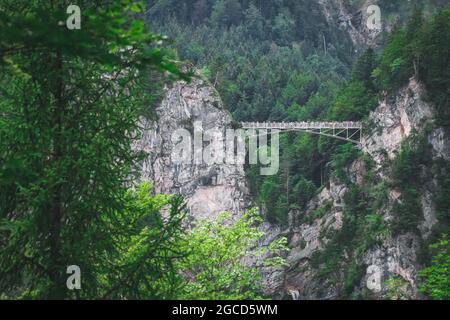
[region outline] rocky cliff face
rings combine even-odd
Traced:
[[[401,143],[415,131],[416,132],[424,128],[427,121],[431,121],[433,117],[433,112],[432,107],[420,99],[423,93],[423,87],[412,78],[409,85],[402,89],[395,96],[383,99],[377,108],[370,116],[370,125],[369,132],[366,132],[362,144],[364,152],[369,154],[374,159],[378,165],[395,158],[396,154],[400,149]]]
[[[242,165],[218,164],[213,165],[189,163],[178,164],[173,161],[172,154],[175,142],[171,133],[181,128],[193,131],[194,123],[201,122],[204,131],[217,127],[223,132],[232,126],[232,119],[224,109],[217,92],[201,78],[194,78],[192,83],[176,82],[165,89],[168,93],[156,109],[157,120],[140,119],[145,133],[135,147],[146,152],[149,156],[141,164],[142,178],[153,182],[155,193],[179,193],[185,197],[191,214],[195,219],[212,217],[223,211],[229,211],[239,215],[252,205]],[[288,266],[284,268],[268,268],[263,271],[265,283],[265,293],[277,299],[289,299],[293,289],[298,292],[300,299],[337,299],[347,270],[336,268],[326,277],[320,276],[320,269],[312,262],[316,254],[325,251],[333,234],[343,228],[344,213],[346,206],[346,195],[349,191],[349,184],[333,178],[311,202],[305,211],[293,211],[289,213],[289,227],[284,231],[267,223],[263,226],[266,236],[261,246],[281,235],[288,237],[291,250],[286,257]],[[361,253],[359,263],[362,268],[353,289],[357,293],[380,299],[386,296],[390,286],[385,282],[392,279],[400,279],[399,290],[404,298],[419,298],[418,285],[419,254],[421,243],[429,237],[433,227],[437,222],[435,204],[436,180],[431,174],[420,194],[422,216],[419,220],[419,233],[408,232],[396,235],[381,233],[374,244]],[[421,99],[423,88],[413,78],[409,84],[394,96],[385,98],[370,116],[369,127],[365,129],[362,151],[373,160],[372,171],[379,181],[389,183],[389,164],[396,158],[403,141],[416,132],[423,132],[433,121],[434,109]],[[435,127],[427,132],[428,141],[432,147],[432,158],[450,160],[450,138],[442,128]],[[387,186],[387,198],[375,214],[386,222],[391,221],[396,203],[402,202],[402,191]],[[352,184],[362,187],[366,184],[367,162],[357,158],[346,170],[346,175]],[[344,250],[341,259],[347,259],[349,253]]]
[[[327,243],[327,240],[323,233],[327,230],[339,230],[342,226],[342,213],[344,201],[343,197],[348,189],[344,185],[336,181],[331,181],[329,187],[324,188],[309,204],[306,212],[295,211],[290,213],[290,223],[289,230],[284,233],[290,237],[290,248],[292,248],[287,258],[287,262],[289,266],[284,277],[284,283],[280,284],[277,294],[277,298],[286,298],[286,284],[296,288],[300,295],[300,299],[331,299],[337,296],[336,290],[329,288],[323,292],[322,288],[325,286],[316,280],[316,271],[310,264],[310,260],[315,253],[322,250]],[[322,214],[320,214],[320,208],[326,208]]]
[[[292,249],[287,258],[289,266],[279,278],[285,280],[279,282],[274,297],[287,299],[286,284],[297,288],[302,299],[336,299],[343,281],[345,270],[334,270],[324,279],[319,276],[318,271],[311,263],[314,254],[322,252],[328,244],[330,231],[342,229],[343,211],[346,205],[345,196],[348,191],[347,185],[333,178],[328,185],[310,203],[305,212],[291,212],[290,227],[285,233],[290,239],[290,245]],[[354,288],[355,292],[374,298],[380,299],[386,296],[390,285],[387,281],[394,279],[398,280],[397,294],[404,298],[420,298],[418,291],[418,270],[421,266],[419,257],[421,243],[427,240],[433,227],[437,222],[434,194],[437,190],[436,179],[431,173],[427,172],[426,182],[420,192],[421,214],[417,227],[420,233],[406,232],[395,236],[387,232],[378,235],[376,243],[361,254],[360,263],[362,267],[360,279]],[[387,190],[387,198],[375,214],[387,223],[391,221],[397,204],[402,202],[402,192],[389,186],[389,165],[398,155],[402,142],[416,132],[424,132],[425,128],[433,123],[434,109],[421,99],[422,87],[412,78],[409,85],[398,92],[396,96],[384,99],[370,116],[370,129],[366,130],[362,145],[363,152],[371,157],[374,163],[373,174]],[[450,159],[450,150],[449,137],[442,128],[435,127],[426,133],[430,144],[433,159]],[[368,182],[364,180],[368,170],[364,161],[357,159],[347,169],[347,175],[352,184],[361,187]],[[342,260],[346,260],[345,251]]]
[[[407,233],[394,237],[385,237],[380,245],[374,247],[365,254],[364,261],[368,267],[364,279],[368,288],[379,296],[385,294],[387,289],[384,282],[390,278],[397,277],[404,281],[403,295],[410,298],[420,298],[417,289],[418,281],[417,272],[420,265],[418,257],[421,241],[428,239],[434,225],[438,223],[433,195],[437,192],[438,187],[435,176],[429,171],[425,170],[429,175],[420,193],[420,199],[422,216],[419,220],[418,228],[421,234]],[[363,142],[363,150],[372,156],[377,166],[377,172],[383,179],[390,179],[383,164],[396,157],[402,142],[414,133],[423,133],[428,125],[432,125],[435,112],[432,106],[422,101],[423,87],[412,78],[409,84],[392,99],[382,101],[377,109],[371,115],[371,120],[375,123],[375,127],[368,137]],[[426,134],[430,144],[433,159],[443,159],[447,161],[450,159],[450,146],[448,142],[449,137],[442,128],[436,127]],[[388,203],[384,210],[380,212],[385,220],[390,220],[392,216],[393,205],[402,199],[400,190],[390,189],[388,195]],[[424,172],[417,172],[418,176]]]
[[[190,84],[182,81],[176,82],[167,87],[165,97],[155,110],[157,120],[152,120],[141,118],[141,123],[144,129],[143,138],[134,146],[140,150],[145,151],[148,156],[141,164],[142,179],[153,182],[155,193],[180,194],[185,197],[189,212],[196,218],[206,218],[214,216],[223,211],[229,211],[240,215],[250,204],[243,165],[217,164],[209,165],[204,162],[198,164],[193,161],[193,154],[188,162],[178,163],[173,159],[172,154],[177,141],[173,141],[173,134],[176,130],[184,129],[190,132],[193,138],[194,123],[200,124],[203,131],[215,128],[225,135],[225,130],[231,128],[232,120],[230,115],[224,108],[221,100],[214,88],[199,77],[195,77]],[[207,148],[208,142],[203,142],[203,147]],[[216,139],[211,143],[217,143]]]
[[[232,129],[232,120],[230,114],[224,109],[223,104],[217,92],[210,84],[197,76],[189,83],[178,81],[165,88],[166,93],[164,98],[155,110],[157,120],[151,120],[143,117],[139,120],[144,130],[141,139],[133,146],[138,150],[144,151],[147,156],[140,166],[142,180],[153,183],[154,193],[173,194],[180,194],[185,198],[191,219],[204,219],[213,218],[223,211],[232,212],[236,218],[253,205],[247,184],[243,164],[213,164],[215,165],[188,163],[179,164],[174,162],[172,155],[176,141],[171,138],[174,131],[184,128],[193,134],[194,123],[201,123],[203,131],[215,128],[222,132],[224,137],[226,129]],[[277,290],[283,275],[283,269],[274,270],[270,268],[263,269],[265,284],[264,294],[270,295]],[[281,235],[278,227],[265,222],[261,227],[265,234],[259,245],[263,247]],[[258,261],[250,261],[247,263],[258,263]]]
[[[329,24],[346,31],[349,35],[358,50],[365,47],[380,48],[387,39],[385,35],[389,34],[399,25],[404,25],[406,22],[414,5],[411,1],[395,1],[373,0],[354,0],[350,1],[336,0],[316,0],[321,7],[324,15],[327,19]],[[425,14],[433,13],[435,9],[445,5],[444,1],[422,1],[422,8]],[[381,24],[373,28],[374,16],[373,5],[380,7],[380,20]]]
[[[358,46],[368,46],[377,47],[382,43],[382,39],[378,36],[384,31],[390,31],[392,26],[386,23],[381,24],[381,28],[373,28],[369,29],[367,25],[368,18],[373,14],[366,9],[371,5],[378,5],[378,1],[369,0],[363,1],[358,1],[352,4],[348,2],[340,0],[318,0],[318,1],[329,24],[347,31],[354,44]]]

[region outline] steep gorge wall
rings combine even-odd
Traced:
[[[302,299],[335,299],[341,297],[340,292],[345,281],[347,271],[344,267],[333,270],[324,277],[319,274],[322,266],[312,265],[313,256],[324,251],[332,237],[334,231],[339,231],[343,226],[343,216],[346,206],[345,197],[349,189],[348,184],[333,178],[328,185],[310,202],[306,212],[291,212],[291,216],[289,229],[285,234],[289,236],[291,251],[287,258],[289,266],[284,271],[284,282],[279,282],[274,296],[278,298],[287,298],[286,284],[297,289]],[[375,111],[370,114],[370,130],[366,130],[362,145],[362,151],[372,159],[371,181],[367,181],[368,169],[365,161],[357,159],[347,168],[346,173],[350,183],[362,189],[375,180],[385,189],[387,196],[381,208],[376,210],[375,215],[381,218],[384,225],[388,225],[396,213],[396,204],[402,203],[402,192],[390,185],[390,163],[395,160],[401,148],[401,143],[416,133],[422,133],[433,123],[434,109],[421,99],[424,88],[412,78],[410,83],[394,96],[381,101]],[[398,290],[403,298],[422,298],[418,292],[418,271],[422,266],[419,258],[421,246],[430,236],[432,229],[438,221],[436,216],[435,197],[438,188],[436,178],[427,167],[423,172],[417,172],[418,177],[425,174],[425,182],[420,191],[420,199],[422,216],[418,219],[417,229],[421,232],[405,232],[395,235],[388,231],[377,234],[376,243],[360,254],[357,262],[361,267],[359,279],[352,289],[354,296],[379,299],[386,297],[389,291],[389,280],[398,279],[400,286]],[[442,128],[434,126],[432,130],[426,133],[433,159],[450,160],[450,144],[449,137]],[[344,266],[349,253],[344,249],[340,260]]]
[[[189,215],[191,220],[215,218],[219,213],[226,211],[233,213],[234,218],[242,215],[244,211],[252,207],[254,203],[250,196],[243,165],[239,164],[233,164],[209,165],[205,163],[199,164],[192,163],[180,164],[174,163],[172,155],[176,141],[172,141],[172,133],[179,129],[185,129],[193,133],[194,122],[201,122],[204,131],[214,128],[219,129],[225,137],[226,129],[232,129],[233,125],[231,116],[224,108],[223,104],[216,90],[208,82],[197,76],[192,79],[191,84],[180,80],[165,87],[165,96],[155,109],[156,119],[148,119],[141,116],[140,123],[143,128],[143,134],[140,140],[134,144],[134,148],[145,152],[146,156],[145,160],[140,163],[141,179],[153,183],[153,192],[167,194],[179,194],[183,196],[186,202]],[[265,286],[264,294],[270,295],[279,288],[279,283],[283,280],[283,268],[274,269],[266,267],[263,271]],[[264,246],[280,236],[280,228],[265,221],[260,228],[266,234],[258,245]],[[250,263],[258,263],[259,258]],[[204,147],[209,144],[205,142]]]
[[[222,101],[214,88],[200,77],[196,76],[188,83],[179,80],[167,86],[165,96],[155,110],[156,120],[141,118],[141,124],[144,130],[141,140],[136,143],[135,148],[144,151],[147,155],[146,159],[141,163],[141,171],[142,179],[154,183],[154,192],[168,194],[180,194],[185,198],[188,210],[195,219],[202,219],[215,216],[225,210],[240,215],[251,205],[243,165],[217,164],[209,165],[204,162],[196,165],[193,160],[189,163],[175,163],[172,157],[172,151],[177,141],[172,141],[172,135],[176,130],[185,129],[193,133],[194,122],[200,122],[204,132],[215,127],[225,135],[225,130],[232,128],[232,120],[230,114],[224,109]]]
[[[384,31],[389,32],[392,26],[387,23],[382,24],[382,29],[369,29],[366,25],[371,13],[366,10],[371,5],[378,5],[379,1],[375,0],[353,1],[351,5],[348,2],[340,0],[317,0],[322,9],[323,13],[329,24],[346,31],[349,35],[353,42],[358,47],[370,46],[375,47],[381,45],[383,39],[378,36]]]
[[[232,119],[225,109],[216,91],[206,82],[200,78],[194,78],[192,83],[176,82],[166,88],[166,96],[156,109],[157,120],[140,119],[145,130],[142,138],[135,146],[149,155],[141,165],[143,179],[154,183],[154,191],[158,193],[180,194],[185,197],[188,209],[194,219],[213,217],[223,211],[231,211],[237,216],[252,205],[242,165],[174,164],[171,157],[174,144],[171,133],[180,128],[192,130],[194,121],[201,121],[204,129],[217,128],[224,130],[232,127]],[[331,234],[343,228],[346,196],[349,190],[348,184],[333,177],[328,185],[311,201],[305,211],[293,211],[289,213],[289,226],[285,231],[266,223],[264,227],[266,236],[261,245],[279,236],[287,236],[291,250],[286,257],[288,266],[284,268],[264,268],[265,293],[276,299],[289,299],[287,287],[297,289],[301,299],[339,299],[346,270],[337,268],[332,275],[320,277],[320,268],[312,263],[313,256],[324,251],[331,240]],[[393,236],[388,233],[378,235],[377,243],[361,253],[358,263],[362,266],[359,282],[353,288],[356,293],[375,298],[383,298],[389,289],[385,282],[398,276],[401,280],[405,297],[414,298],[421,297],[417,291],[418,279],[417,272],[421,265],[418,258],[422,242],[428,238],[433,227],[437,222],[434,196],[437,187],[435,178],[430,176],[420,195],[423,215],[418,226],[420,234],[409,232]],[[403,142],[416,132],[423,132],[428,124],[433,123],[434,109],[421,99],[423,88],[413,78],[409,84],[394,96],[384,99],[370,116],[369,129],[365,129],[362,150],[374,162],[372,170],[379,181],[388,183],[390,179],[388,164],[395,160]],[[441,158],[450,161],[450,139],[442,128],[436,127],[427,134],[434,158]],[[346,175],[351,183],[362,188],[367,184],[367,162],[357,158],[346,170]],[[386,202],[376,213],[386,224],[392,219],[395,203],[402,201],[401,189],[388,188]],[[344,249],[342,260],[347,259]]]

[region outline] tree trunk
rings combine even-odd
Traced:
[[[64,277],[66,266],[62,265],[61,246],[60,232],[61,234],[63,192],[62,183],[58,181],[52,188],[52,194],[49,214],[51,215],[49,231],[50,251],[50,264],[49,268],[51,273],[52,288],[49,294],[49,299],[64,299],[66,292]],[[63,77],[63,58],[59,51],[56,58],[56,67],[57,77],[55,90],[56,108],[53,118],[54,131],[53,134],[53,154],[52,161],[55,167],[58,171],[63,155],[63,143],[62,139],[63,131],[64,102],[63,93],[64,88]],[[58,177],[62,172],[57,172]]]

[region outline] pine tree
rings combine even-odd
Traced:
[[[450,65],[448,61],[450,54],[450,9],[443,9],[436,14],[431,21],[425,28],[422,38],[421,44],[419,49],[422,60],[420,71],[420,78],[425,84],[430,98],[435,104],[439,112],[438,123],[450,129]]]
[[[143,8],[133,0],[109,1],[78,1],[82,14],[81,30],[70,30],[65,26],[67,5],[63,2],[3,0],[0,16],[0,179],[0,292],[18,294],[28,297],[62,299],[70,296],[99,297],[102,287],[98,282],[98,274],[108,269],[112,259],[104,253],[114,254],[114,239],[122,230],[117,222],[126,209],[126,188],[135,176],[133,165],[141,156],[130,148],[139,131],[136,119],[146,102],[146,90],[147,70],[152,69],[182,75],[157,44],[165,39],[145,31],[143,21],[134,18]],[[83,291],[69,293],[66,286],[66,268],[70,265],[79,265],[83,278]]]
[[[240,4],[239,0],[218,0],[214,5],[212,11],[211,19],[216,26],[229,27],[234,24],[238,24],[242,18],[242,8]]]
[[[368,48],[364,53],[357,61],[353,68],[352,75],[352,80],[359,81],[363,82],[367,89],[371,90],[375,90],[375,87],[372,74],[377,65],[375,53],[372,48]]]
[[[422,31],[424,20],[423,21],[422,11],[416,7],[414,9],[407,26],[406,29],[405,39],[407,43],[407,47],[406,49],[408,57],[411,61],[414,72],[414,76],[418,79],[421,60],[421,53],[420,48],[422,37]]]
[[[249,7],[245,12],[245,24],[249,34],[254,37],[258,39],[262,39],[264,36],[264,23],[265,25],[264,19],[259,9],[252,3],[251,3]]]

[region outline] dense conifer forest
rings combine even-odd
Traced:
[[[331,211],[331,201],[307,216],[308,205],[332,181],[340,181],[347,189],[341,229],[326,230],[328,242],[308,262],[318,273],[319,278],[337,285],[340,299],[369,299],[374,297],[356,290],[364,272],[363,254],[382,240],[385,235],[420,234],[421,194],[431,175],[437,187],[433,195],[438,220],[428,238],[420,243],[419,291],[423,299],[448,299],[450,295],[449,225],[450,221],[450,162],[433,158],[427,134],[437,127],[450,135],[450,8],[445,1],[377,1],[391,29],[380,32],[377,45],[355,43],[348,31],[338,24],[338,12],[330,12],[332,24],[317,0],[161,0],[144,3],[128,0],[77,1],[81,11],[81,29],[66,29],[69,1],[0,0],[0,299],[195,299],[228,300],[273,298],[265,293],[263,268],[286,268],[290,234],[282,234],[263,247],[265,222],[282,230],[290,228],[290,213],[299,212],[300,223],[311,223]],[[373,159],[351,143],[303,133],[287,133],[280,136],[280,169],[275,176],[262,176],[257,165],[245,165],[245,174],[254,208],[236,217],[232,212],[191,223],[185,199],[179,194],[156,194],[151,182],[141,182],[136,164],[146,156],[132,146],[142,134],[139,118],[156,119],[154,110],[164,98],[167,88],[175,81],[189,81],[199,76],[217,91],[234,122],[360,121],[367,128],[375,128],[369,117],[383,99],[390,99],[414,79],[425,87],[421,99],[435,108],[434,121],[421,132],[413,132],[403,143],[395,158],[383,164],[390,179],[377,177]],[[388,188],[401,191],[402,200],[396,204],[392,220],[386,222],[379,213],[387,201]],[[82,272],[82,290],[67,290],[67,266],[76,265]],[[349,166],[357,160],[365,164],[364,183],[359,185],[349,178]],[[402,281],[393,277],[386,285],[391,289],[383,298],[400,298]],[[363,1],[342,1],[344,7],[359,7]],[[258,256],[262,264],[247,263]]]

